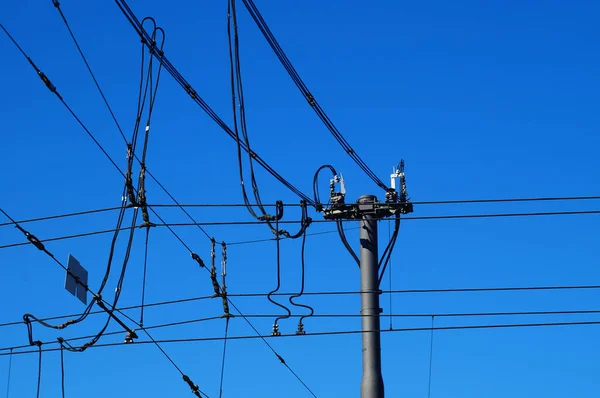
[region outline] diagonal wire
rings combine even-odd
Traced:
[[[433,353],[434,333],[434,321],[435,317],[436,316],[432,315],[431,320],[431,325],[430,346],[430,350],[429,365],[428,386],[428,398],[431,398],[431,391],[432,369]]]
[[[94,82],[96,87],[104,102],[111,116],[125,143],[129,143],[109,103],[84,54],[61,8],[58,0],[52,0],[66,26],[73,41]],[[195,220],[187,210],[185,210],[175,198],[157,178],[146,168],[146,172],[150,177],[184,213],[192,222],[196,223]],[[210,236],[202,226],[198,225],[199,229],[203,232],[206,237],[210,238]],[[135,153],[134,156],[139,163],[142,163]]]
[[[9,398],[10,388],[11,377],[12,365],[12,358],[13,348],[11,348],[10,351],[8,368],[7,377],[7,383],[6,394],[6,398]]]

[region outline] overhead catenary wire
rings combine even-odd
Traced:
[[[398,314],[382,313],[382,316],[387,316],[395,318],[470,318],[492,318],[497,317],[552,316],[563,315],[567,316],[582,315],[596,315],[600,314],[600,310],[596,309],[588,310],[567,310],[545,311],[517,311],[466,313],[404,313]],[[142,327],[148,330],[167,328],[171,328],[179,326],[213,321],[223,319],[221,315],[209,317],[189,319]],[[313,317],[324,319],[353,318],[361,318],[366,315],[355,313],[349,313],[345,314],[314,314]],[[48,341],[42,342],[43,346],[58,344],[66,340],[72,342],[82,340],[87,340],[95,335],[87,335],[53,341]],[[244,314],[245,319],[258,318],[272,318],[277,315],[271,314]],[[30,344],[17,346],[5,347],[0,348],[0,352],[26,348],[32,346]],[[110,336],[122,334],[122,329],[104,333],[105,336]],[[304,315],[293,314],[291,317],[301,318]]]
[[[549,291],[594,290],[600,290],[600,285],[551,285],[547,286],[526,286],[492,287],[452,288],[424,289],[381,290],[381,294],[427,294],[450,293],[471,293],[516,292]],[[186,303],[213,299],[215,295],[208,295],[145,304],[145,308]],[[304,291],[303,296],[317,296],[358,295],[361,291]],[[82,314],[67,314],[31,320],[32,322],[56,320],[75,317]],[[228,297],[266,297],[268,293],[228,293]],[[132,305],[115,309],[120,312],[129,310],[140,309],[141,305]],[[0,327],[20,325],[24,324],[23,320],[1,323]],[[272,295],[277,296],[291,296],[297,293],[292,292],[279,292]],[[105,312],[99,309],[98,311],[91,311],[90,315],[100,314]],[[503,315],[510,315],[516,313],[500,313]],[[208,318],[211,319],[219,319],[221,316]],[[442,313],[435,316],[441,317]],[[321,315],[315,314],[316,318]],[[425,316],[431,316],[430,313]]]
[[[434,205],[457,204],[496,203],[542,202],[557,201],[579,201],[600,200],[600,196],[567,196],[565,197],[540,197],[518,198],[501,198],[479,199],[451,200],[423,201],[411,202],[414,205]],[[40,217],[28,219],[16,220],[19,224],[65,218],[112,211],[119,210],[121,206],[114,206],[100,209],[85,210],[74,212]],[[194,207],[198,208],[229,207],[246,207],[245,203],[205,203],[169,204],[153,203],[148,205],[155,208],[166,207]],[[286,203],[285,207],[300,206],[302,204],[291,203]],[[267,207],[274,207],[278,204],[270,203],[267,204],[263,203],[262,206]],[[12,225],[12,222],[2,222],[0,227]]]
[[[402,221],[433,220],[468,219],[503,218],[532,217],[582,215],[595,215],[600,214],[600,210],[583,210],[581,211],[564,211],[542,212],[504,213],[470,214],[402,217]],[[175,227],[207,226],[262,225],[263,221],[232,221],[185,223],[165,223],[163,219],[153,210],[151,205],[149,205],[150,210],[163,222],[154,224],[155,227],[165,227],[181,242],[190,253],[194,253],[191,249],[174,230]],[[49,238],[40,241],[45,242],[77,238],[114,232],[115,229],[104,230]],[[237,245],[266,242],[275,240],[273,238],[265,238],[246,241],[234,242],[229,242],[228,245]],[[0,245],[0,249],[4,249],[26,245],[30,242],[20,242],[10,244]],[[313,236],[338,232],[336,230],[310,233],[306,236]],[[301,223],[303,220],[282,220],[279,224],[294,224]],[[336,220],[326,220],[313,220],[310,222],[319,224],[336,222]],[[358,229],[358,227],[344,227],[345,231],[354,229]],[[382,221],[386,218],[375,218],[375,220]],[[124,230],[129,229],[129,227],[119,229]]]
[[[576,326],[596,326],[600,325],[600,321],[571,321],[567,322],[522,323],[476,325],[437,326],[432,329],[431,326],[407,328],[395,328],[391,330],[385,329],[372,331],[372,333],[396,333],[419,332],[444,331],[455,331],[474,330],[497,329],[530,328],[563,327]],[[246,340],[263,339],[265,340],[273,338],[303,338],[307,336],[319,337],[320,336],[338,336],[368,333],[361,330],[343,330],[339,331],[333,331],[313,332],[300,336],[296,334],[281,334],[280,336],[262,335],[250,335],[228,336],[228,340]],[[167,339],[151,341],[137,341],[136,345],[152,344],[157,343],[164,344],[187,343],[191,343],[211,341],[221,341],[225,338],[220,337],[204,337],[172,339]],[[93,348],[99,348],[123,346],[126,345],[121,342],[96,344]],[[12,355],[23,355],[39,352],[36,350],[28,350],[24,351],[15,351]],[[43,350],[45,352],[51,352],[60,350],[60,348],[48,348]],[[0,353],[0,356],[7,356],[9,353]]]

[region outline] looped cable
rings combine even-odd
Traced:
[[[268,293],[267,298],[270,302],[286,311],[287,315],[280,316],[275,319],[273,326],[272,335],[275,336],[279,336],[280,334],[278,322],[282,319],[286,319],[291,317],[291,312],[289,308],[273,300],[271,297],[274,293],[278,292],[281,286],[281,274],[280,251],[280,240],[281,240],[279,232],[279,219],[276,218],[276,231],[275,235],[276,245],[276,251],[277,273],[277,285],[275,289]]]
[[[301,335],[305,334],[303,320],[307,317],[314,315],[314,309],[308,305],[295,303],[294,299],[301,297],[303,295],[305,286],[305,254],[306,232],[305,228],[302,234],[301,259],[301,288],[300,292],[289,297],[289,302],[295,306],[304,308],[309,310],[310,314],[302,316],[299,320],[298,327],[296,334]]]

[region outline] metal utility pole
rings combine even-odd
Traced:
[[[362,325],[362,358],[363,368],[361,386],[361,398],[384,398],[384,387],[381,366],[380,321],[379,291],[378,280],[379,263],[378,254],[378,229],[375,205],[377,201],[376,196],[366,195],[359,198],[358,207],[362,218],[360,222],[360,285]]]
[[[384,387],[381,364],[380,315],[382,311],[379,301],[379,272],[380,261],[378,251],[378,220],[395,215],[411,213],[414,209],[407,195],[404,171],[404,163],[402,160],[391,176],[391,186],[386,193],[386,199],[384,203],[379,202],[376,196],[372,195],[361,196],[356,204],[345,204],[345,187],[343,177],[335,175],[330,182],[330,198],[331,206],[323,211],[325,219],[336,220],[360,220],[360,285],[362,325],[362,362],[363,368],[361,386],[361,398],[384,398]],[[336,182],[342,186],[338,193],[335,187]],[[396,179],[399,179],[399,192],[396,191]],[[344,240],[343,229],[338,225]]]

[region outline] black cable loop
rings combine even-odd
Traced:
[[[320,199],[318,184],[318,177],[320,172],[325,169],[329,169],[332,173],[334,177],[337,176],[337,170],[332,166],[327,164],[318,168],[313,178],[313,187],[314,203],[315,201],[317,211],[322,211],[324,207]],[[328,206],[330,203],[330,199],[329,197],[327,204]]]
[[[280,245],[279,222],[279,218],[276,217],[275,221],[276,229],[275,239],[276,241],[276,252],[277,274],[277,285],[275,289],[271,291],[267,294],[267,299],[273,304],[283,309],[287,312],[287,315],[277,317],[274,322],[273,327],[272,335],[279,336],[280,334],[278,322],[282,319],[286,319],[291,316],[291,312],[289,308],[275,301],[271,297],[272,295],[278,292],[281,286],[281,274],[280,251]]]
[[[308,317],[314,315],[314,309],[310,306],[305,304],[295,303],[293,299],[299,298],[303,295],[305,287],[305,254],[306,232],[306,228],[302,234],[301,255],[301,288],[300,292],[289,297],[289,302],[295,306],[304,308],[309,310],[311,314],[300,317],[298,324],[298,328],[296,334],[305,334],[303,320]]]

